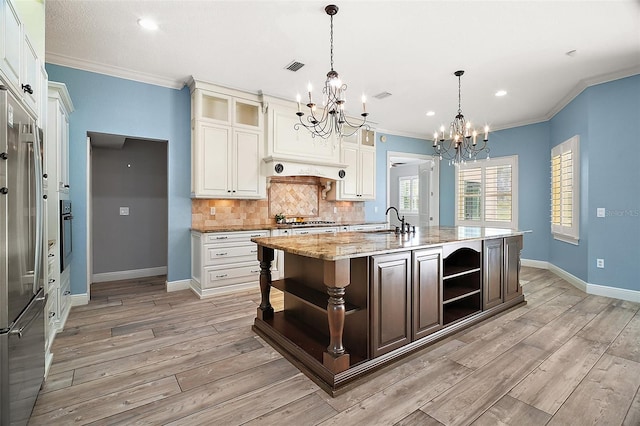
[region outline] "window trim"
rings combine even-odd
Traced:
[[[413,185],[414,181],[417,181],[419,186],[419,175],[407,175],[403,176],[398,176],[398,199],[399,213],[413,215],[419,215],[419,205],[420,203],[419,198],[420,196],[418,188],[418,194],[413,195]],[[418,198],[417,209],[402,209],[403,204],[402,201],[401,181],[409,181],[410,198],[410,205],[414,204],[411,201],[416,195]]]
[[[456,226],[476,226],[496,228],[503,228],[518,229],[518,155],[498,157],[484,160],[471,161],[455,166],[455,191],[454,214]],[[487,167],[501,166],[502,165],[511,165],[511,211],[512,217],[509,223],[503,222],[485,221],[485,204],[484,200],[485,194],[485,173]],[[477,221],[473,220],[460,220],[458,216],[459,208],[459,170],[478,168],[479,166],[482,170],[481,201],[481,220]]]
[[[575,245],[579,245],[580,199],[580,162],[579,135],[576,135],[557,145],[551,149],[550,168],[550,230],[554,239]],[[572,205],[571,214],[572,226],[570,227],[553,223],[553,158],[569,151],[572,153],[572,180],[571,184],[572,196]]]

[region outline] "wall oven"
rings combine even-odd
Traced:
[[[68,266],[71,259],[72,249],[72,220],[73,218],[71,208],[71,202],[68,200],[60,200],[60,248],[61,270],[62,271]]]

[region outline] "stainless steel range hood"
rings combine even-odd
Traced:
[[[267,177],[272,177],[276,176],[280,177],[299,176],[311,176],[339,181],[344,179],[350,171],[346,164],[315,162],[308,159],[295,159],[282,157],[270,156],[264,158],[265,168],[265,173]]]

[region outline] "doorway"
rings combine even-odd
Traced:
[[[94,132],[88,132],[87,209],[88,283],[133,279],[167,274],[168,240],[168,194],[167,141]]]
[[[398,208],[400,215],[405,217],[405,221],[416,226],[439,226],[439,163],[438,159],[428,155],[399,152],[387,152],[387,207],[393,206]],[[389,219],[392,226],[396,226],[400,223],[395,216],[390,214]]]

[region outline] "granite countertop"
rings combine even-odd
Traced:
[[[521,235],[525,232],[510,229],[471,227],[416,227],[416,234],[396,234],[392,231],[388,232],[348,232],[329,234],[294,236],[252,238],[259,245],[300,255],[325,260],[335,260],[367,256],[379,254],[423,248],[455,242],[487,239],[489,238]]]
[[[359,225],[365,225],[385,224],[388,222],[380,221],[368,221],[366,222],[360,221],[354,222],[325,223],[317,224],[306,224],[302,225],[282,224],[270,223],[272,224],[244,225],[227,225],[192,228],[190,230],[203,233],[216,232],[250,231],[261,230],[284,229],[291,229],[315,227],[335,227]]]

